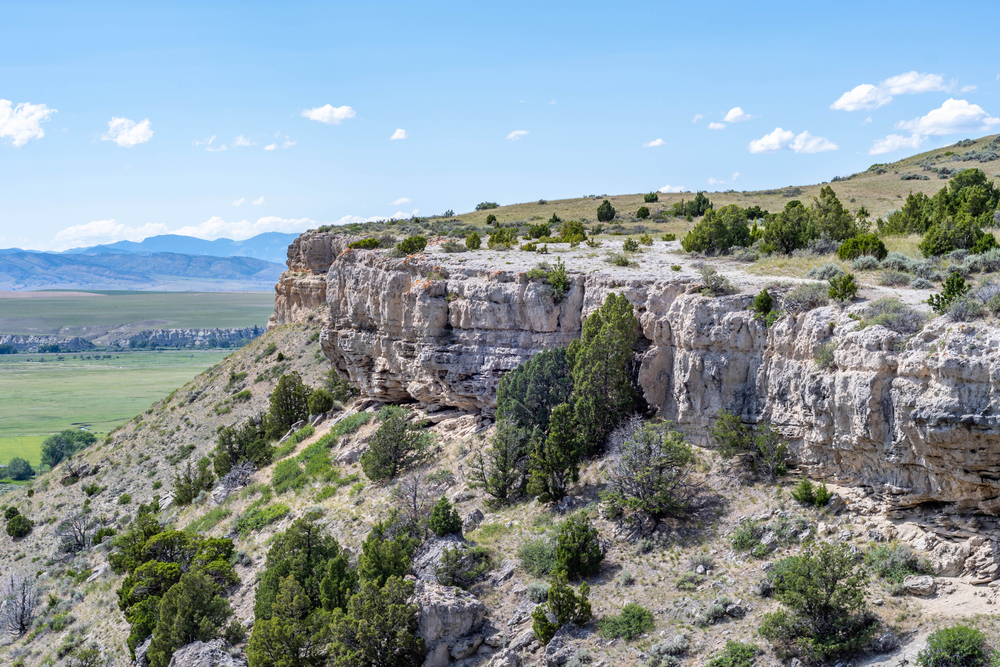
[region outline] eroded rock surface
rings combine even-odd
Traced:
[[[688,435],[704,444],[717,411],[729,408],[749,423],[769,421],[788,439],[792,453],[814,476],[872,488],[904,506],[937,500],[992,514],[1000,513],[1000,412],[998,406],[1000,331],[938,317],[910,339],[876,325],[862,329],[848,313],[861,307],[828,306],[780,319],[768,329],[748,311],[752,293],[708,299],[700,294],[700,281],[690,276],[643,275],[641,270],[587,269],[579,255],[565,254],[572,284],[563,302],[554,304],[549,287],[517,270],[496,270],[477,253],[464,256],[429,254],[394,259],[383,251],[346,250],[350,238],[328,234],[305,234],[289,250],[289,268],[277,290],[275,324],[294,320],[319,299],[315,277],[325,276],[326,323],[320,338],[325,355],[371,399],[390,402],[417,401],[430,410],[450,407],[492,415],[496,385],[503,374],[540,351],[565,344],[578,337],[582,319],[599,307],[609,292],[621,292],[634,304],[641,331],[639,382],[647,401],[662,417],[676,421]],[[833,367],[820,369],[814,359],[821,345],[836,343]],[[781,288],[773,290],[782,309]],[[307,287],[295,287],[308,277]]]

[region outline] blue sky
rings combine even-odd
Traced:
[[[244,238],[263,231],[294,231],[353,219],[470,210],[483,199],[503,203],[683,187],[690,190],[752,189],[824,181],[964,138],[1000,132],[1000,64],[986,26],[997,25],[1000,9],[996,2],[966,2],[960,10],[913,0],[875,3],[538,3],[20,3],[0,1],[0,247],[55,249],[176,232],[208,238]]]

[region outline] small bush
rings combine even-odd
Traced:
[[[892,542],[894,543],[873,547],[865,556],[865,562],[873,574],[890,583],[900,585],[898,592],[902,592],[901,585],[903,581],[907,576],[923,574],[927,568],[923,567],[917,555],[908,544]]]
[[[772,311],[773,305],[773,299],[766,288],[756,295],[751,306],[751,310],[759,318],[765,317]]]
[[[634,239],[630,237],[623,242],[623,252],[639,252],[639,243]]]
[[[491,562],[489,552],[485,547],[475,546],[465,549],[457,547],[445,548],[435,573],[438,580],[443,586],[455,586],[466,589],[490,568]]]
[[[530,582],[526,588],[526,596],[532,601],[539,604],[546,602],[550,586],[549,584],[542,582]]]
[[[784,297],[783,302],[784,306],[789,310],[795,312],[803,312],[827,305],[829,298],[829,286],[821,283],[806,283],[795,288]]]
[[[861,255],[852,261],[851,268],[855,271],[877,270],[880,265],[880,261],[871,255]]]
[[[986,636],[978,629],[963,625],[958,625],[937,630],[928,636],[926,648],[919,652],[916,663],[921,667],[986,667],[995,663],[994,653],[989,647]]]
[[[884,268],[902,271],[911,271],[915,263],[913,259],[899,252],[889,252],[880,264]]]
[[[472,232],[466,237],[465,242],[466,247],[470,250],[478,250],[481,246],[481,239],[477,232]]]
[[[658,193],[654,192],[649,192],[651,193],[644,194],[643,199],[644,197],[644,203],[653,203],[658,202]]]
[[[927,302],[937,314],[942,314],[947,313],[953,301],[962,297],[970,290],[962,276],[956,273],[952,273],[944,283],[941,293],[932,295],[928,298]]]
[[[763,528],[759,521],[748,520],[741,523],[730,535],[730,544],[734,550],[744,552],[752,550],[759,542],[764,532]]]
[[[815,487],[808,478],[802,478],[797,486],[791,493],[792,497],[799,502],[808,505],[813,505],[816,501],[816,496]]]
[[[837,264],[831,262],[827,262],[820,266],[809,270],[806,274],[808,278],[818,280],[828,280],[845,275],[845,271]]]
[[[517,243],[517,230],[510,228],[504,229],[500,228],[493,231],[489,236],[487,242],[488,249],[509,249]]]
[[[613,265],[622,267],[637,266],[636,262],[630,260],[627,255],[620,253],[609,253],[604,259],[605,262]]]
[[[616,214],[616,211],[609,200],[605,199],[597,210],[597,218],[599,222],[609,222],[613,220]]]
[[[879,325],[902,334],[911,334],[919,332],[923,328],[926,318],[924,314],[904,304],[896,298],[884,297],[868,303],[863,312],[864,316],[862,322],[863,326],[870,326]]]
[[[702,294],[706,296],[719,296],[736,293],[737,289],[727,278],[720,274],[712,267],[705,265],[699,271],[705,284]]]
[[[872,256],[878,260],[882,260],[887,256],[888,252],[883,242],[878,237],[873,234],[862,234],[846,240],[837,251],[838,258],[845,260],[852,260],[862,256]]]
[[[904,286],[909,284],[911,280],[911,276],[906,273],[893,270],[884,270],[880,273],[878,281],[881,286]]]
[[[822,369],[832,368],[835,361],[835,351],[837,347],[837,342],[831,341],[818,346],[814,359],[817,366]]]
[[[919,289],[921,290],[932,289],[936,286],[933,283],[926,279],[922,278],[915,278],[910,282],[909,287],[912,289]]]
[[[853,274],[846,274],[829,280],[830,285],[828,294],[830,298],[836,301],[844,303],[851,301],[857,296],[858,288]]]
[[[131,497],[128,493],[124,493],[119,496],[117,503],[119,505],[127,505],[131,503]]]
[[[624,586],[629,586],[633,585],[635,581],[635,577],[631,572],[627,570],[623,570],[619,577],[620,584]]]
[[[647,206],[641,206],[636,213],[636,217],[639,219],[646,219],[650,217],[650,212]]]
[[[666,233],[662,235],[661,240],[665,242],[671,242],[676,241],[676,234],[672,233]]]
[[[983,316],[985,310],[981,302],[971,298],[965,296],[954,299],[948,307],[947,313],[955,322],[965,322],[974,320]]]
[[[599,632],[603,637],[615,639],[619,638],[630,641],[653,629],[654,625],[652,612],[638,604],[628,602],[618,615],[608,616],[599,621]]]
[[[536,577],[548,577],[556,568],[556,544],[548,539],[537,539],[522,544],[517,553],[521,563],[521,567],[530,574]]]
[[[9,519],[6,524],[6,533],[13,538],[18,539],[28,535],[31,531],[33,526],[32,522],[23,515],[17,514]]]
[[[704,577],[692,571],[685,571],[676,579],[676,587],[680,590],[689,592],[696,590],[699,585],[704,581]]]
[[[419,235],[415,235],[407,238],[397,244],[396,247],[397,252],[404,255],[409,255],[421,253],[425,250],[427,243],[427,239],[424,237]]]
[[[380,245],[379,239],[375,238],[369,238],[353,242],[347,246],[351,249],[377,249]]]
[[[647,233],[643,233],[639,238],[639,242],[641,245],[652,246],[654,242],[652,236]]]
[[[557,537],[556,551],[555,555],[557,568],[566,572],[568,577],[591,576],[599,572],[604,556],[600,543],[597,530],[591,526],[589,520],[581,514],[572,516],[561,524]]]
[[[728,640],[722,652],[714,657],[707,663],[707,667],[753,667],[757,655],[760,651],[757,646],[734,641]]]
[[[439,538],[451,533],[461,533],[462,529],[462,520],[448,499],[443,495],[434,507],[429,521],[428,526]]]

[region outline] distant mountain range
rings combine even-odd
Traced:
[[[4,250],[0,259],[0,291],[47,289],[91,289],[197,291],[270,291],[286,266],[250,257],[222,257],[161,252],[131,253],[127,251],[67,254]]]
[[[150,237],[140,242],[124,241],[87,247],[75,248],[58,253],[53,253],[16,248],[0,249],[0,254],[26,253],[31,254],[53,254],[92,255],[109,253],[120,254],[139,254],[170,253],[203,256],[228,257],[249,257],[282,264],[287,260],[287,248],[299,234],[293,233],[267,232],[241,241],[223,238],[210,241],[194,237],[170,234]]]
[[[169,253],[223,257],[250,257],[283,264],[287,257],[287,248],[299,234],[290,233],[268,232],[240,241],[223,238],[210,241],[193,237],[177,235],[160,235],[147,238],[140,242],[122,241],[110,244],[67,250],[63,254],[133,253],[138,254]]]

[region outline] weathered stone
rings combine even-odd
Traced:
[[[932,576],[925,575],[919,576],[909,576],[904,579],[903,584],[904,589],[908,594],[921,596],[932,595],[936,590],[936,585]]]
[[[149,661],[147,656],[148,650],[151,647],[152,635],[135,648],[135,659],[133,663],[134,667],[148,667]]]
[[[468,514],[463,522],[462,529],[463,533],[466,534],[476,529],[481,524],[485,517],[482,511],[477,508]]]
[[[561,667],[572,657],[575,650],[572,633],[571,626],[565,625],[558,629],[553,637],[545,647],[544,657],[546,667]]]
[[[168,667],[247,667],[247,660],[223,639],[217,639],[207,643],[197,642],[187,645],[175,651]]]
[[[484,638],[482,634],[477,634],[460,638],[452,643],[450,647],[450,653],[452,657],[457,660],[463,659],[473,654],[482,643]]]
[[[610,292],[622,293],[636,308],[642,352],[637,377],[647,401],[663,418],[675,421],[696,444],[706,443],[718,410],[731,409],[748,423],[768,422],[778,425],[796,462],[814,475],[885,490],[899,507],[939,500],[990,514],[1000,513],[1000,375],[1000,330],[989,325],[933,319],[915,336],[905,338],[881,326],[858,327],[849,310],[830,305],[782,318],[767,328],[750,313],[751,293],[705,299],[696,277],[627,274],[609,269],[594,271],[583,257],[566,256],[571,288],[560,304],[553,303],[546,285],[527,279],[524,271],[499,270],[482,259],[465,262],[438,252],[394,259],[384,252],[345,249],[352,237],[315,233],[302,235],[289,249],[289,270],[279,284],[274,325],[314,315],[317,302],[328,304],[320,344],[334,366],[361,388],[363,398],[387,402],[416,401],[427,406],[493,413],[498,378],[539,351],[566,344],[579,336],[582,319],[599,307]],[[838,342],[831,369],[817,370],[814,359],[818,347],[832,341]],[[830,511],[838,512],[844,500],[835,498]]]
[[[487,667],[522,667],[522,660],[520,656],[515,650],[509,649],[504,649],[495,654],[491,659]]]
[[[482,624],[486,610],[485,605],[472,594],[457,588],[417,580],[415,589],[414,602],[418,608],[418,635],[423,638],[427,646],[443,639],[451,642],[478,629]]]

